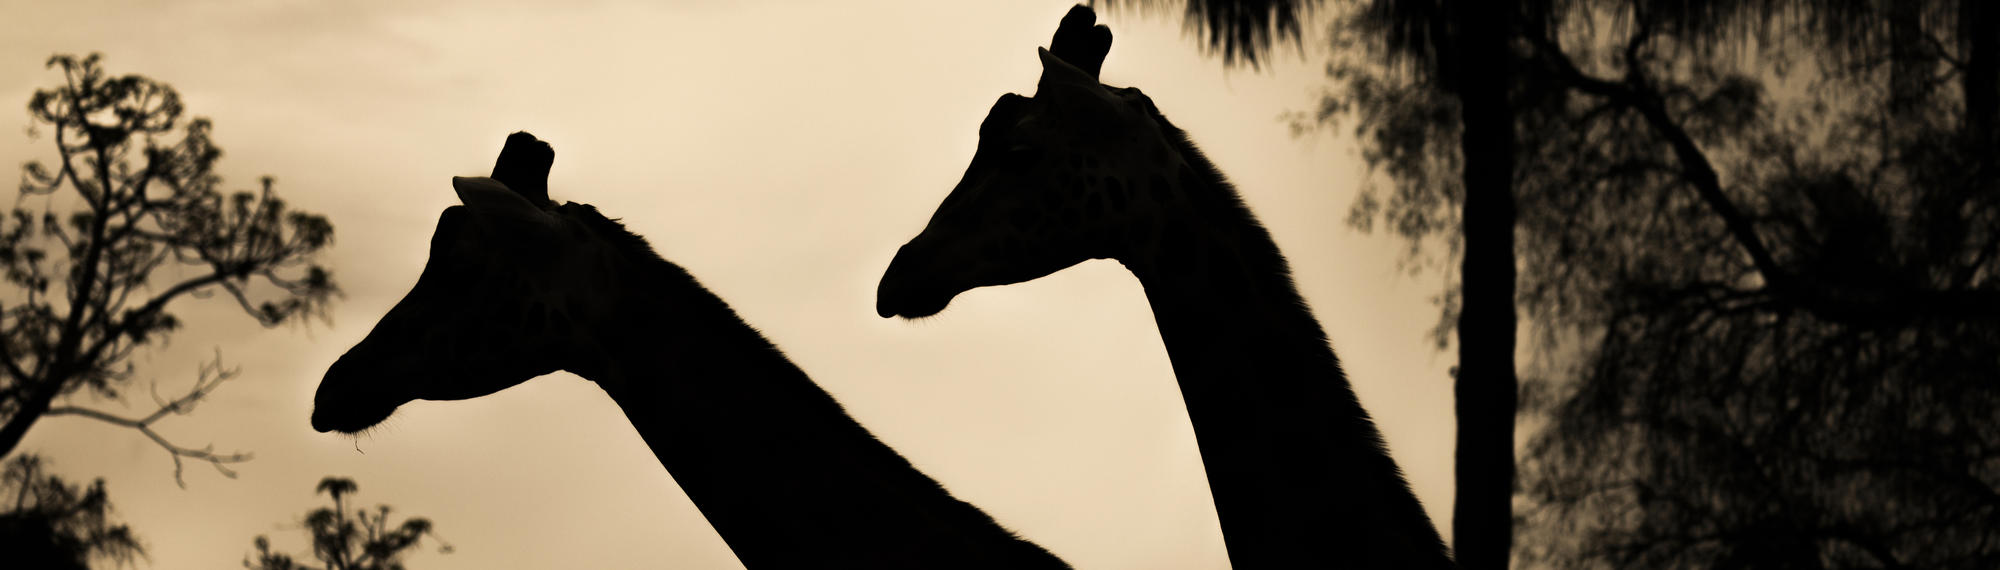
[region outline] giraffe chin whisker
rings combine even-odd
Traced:
[[[909,320],[921,319],[934,316],[944,311],[956,295],[925,295],[907,293],[898,295],[885,294],[878,298],[877,313],[882,318],[894,317]]]
[[[335,432],[352,435],[373,429],[389,419],[401,407],[400,403],[392,405],[380,405],[369,403],[365,399],[337,394],[328,394],[324,392],[316,398],[310,420],[312,427],[319,433]]]
[[[324,412],[325,408],[316,407],[311,422],[314,429],[321,433],[335,432],[348,435],[354,435],[371,431],[381,425],[394,414],[395,408],[380,413],[358,414],[332,414]]]
[[[933,316],[943,311],[956,296],[959,291],[938,280],[917,278],[930,273],[928,259],[920,253],[913,253],[911,247],[906,245],[899,252],[878,286],[876,308],[878,316],[885,318],[897,317],[912,319]]]

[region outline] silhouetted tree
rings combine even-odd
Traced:
[[[1179,3],[1184,7],[1184,26],[1199,36],[1201,43],[1209,50],[1221,53],[1227,66],[1246,64],[1256,67],[1269,56],[1277,41],[1288,39],[1296,41],[1300,38],[1300,19],[1322,0],[1318,0],[1107,0],[1107,6],[1115,9],[1124,4],[1155,6]]]
[[[310,536],[313,550],[312,556],[324,565],[316,568],[299,563],[288,555],[272,551],[267,537],[259,535],[254,542],[257,552],[244,561],[244,567],[256,570],[403,570],[401,558],[426,535],[436,538],[430,522],[423,518],[410,518],[393,525],[387,519],[391,509],[386,505],[378,505],[374,510],[362,509],[347,512],[344,499],[358,489],[351,479],[327,476],[317,485],[316,492],[329,494],[334,505],[313,510],[305,518],[304,525]],[[452,546],[443,543],[438,550],[444,553],[451,552]]]
[[[222,153],[210,139],[211,124],[204,118],[182,121],[183,105],[172,86],[137,75],[107,77],[96,54],[83,58],[57,54],[47,62],[64,73],[60,85],[36,91],[27,105],[32,118],[52,135],[59,160],[53,168],[34,161],[24,167],[20,202],[9,219],[0,220],[0,267],[15,290],[0,310],[0,458],[12,454],[30,427],[45,416],[74,415],[134,428],[165,448],[174,457],[176,481],[180,481],[182,457],[210,462],[222,473],[233,476],[225,464],[249,459],[248,453],[223,454],[175,445],[152,429],[167,414],[184,414],[234,372],[217,359],[203,366],[191,390],[172,401],[155,396],[158,410],[136,419],[73,405],[55,406],[60,398],[82,393],[109,399],[120,398],[135,372],[128,359],[138,348],[164,339],[181,324],[167,309],[175,300],[224,293],[266,327],[323,312],[337,289],[328,271],[309,262],[332,241],[332,227],[323,216],[288,209],[266,176],[259,191],[224,193],[215,166]],[[175,282],[155,278],[155,270],[170,266],[194,269]],[[253,285],[276,291],[273,300],[258,301]]]
[[[1347,22],[1359,33],[1337,48],[1357,48],[1374,65],[1408,74],[1405,78],[1436,89],[1424,101],[1438,131],[1427,134],[1457,139],[1456,179],[1447,187],[1460,209],[1450,222],[1426,229],[1456,230],[1460,238],[1451,248],[1461,262],[1454,290],[1446,293],[1447,320],[1456,320],[1458,362],[1453,372],[1457,425],[1456,480],[1452,527],[1455,558],[1462,568],[1506,569],[1512,542],[1512,498],[1515,477],[1514,434],[1517,403],[1515,285],[1515,104],[1518,30],[1549,9],[1544,2],[1513,3],[1464,0],[1371,0]],[[1438,138],[1428,152],[1445,152],[1448,138]]]
[[[1486,569],[1506,568],[1511,541],[1511,497],[1514,485],[1514,427],[1517,385],[1514,357],[1516,345],[1513,174],[1513,108],[1508,95],[1514,90],[1515,26],[1549,11],[1547,1],[1520,3],[1465,0],[1370,0],[1361,11],[1370,49],[1382,64],[1403,66],[1433,80],[1455,96],[1461,163],[1462,213],[1452,227],[1463,231],[1463,253],[1457,297],[1448,302],[1457,323],[1459,362],[1454,371],[1458,445],[1453,525],[1454,554],[1462,567]],[[1298,17],[1315,3],[1304,0],[1186,1],[1187,23],[1202,34],[1209,48],[1223,52],[1226,65],[1244,61],[1254,65],[1269,52],[1273,38],[1298,38]]]
[[[1973,2],[1893,4],[1602,1],[1563,4],[1563,11],[1521,25],[1522,79],[1515,90],[1517,147],[1523,306],[1538,327],[1539,379],[1527,385],[1527,409],[1547,414],[1527,453],[1524,560],[1562,567],[1995,567],[2000,555],[2000,389],[1992,380],[2000,369],[2000,195],[1995,189],[1991,144],[1992,65],[1978,65],[1995,22]],[[1341,89],[1321,107],[1320,119],[1354,118],[1370,164],[1391,177],[1390,189],[1370,188],[1357,203],[1353,220],[1365,227],[1380,218],[1421,252],[1456,225],[1450,206],[1461,201],[1452,97],[1434,78],[1395,73],[1359,56],[1338,56],[1329,69]]]
[[[7,567],[55,570],[88,568],[92,560],[125,565],[144,555],[144,550],[128,527],[113,520],[104,481],[100,478],[84,489],[68,485],[55,475],[45,473],[43,460],[31,454],[22,454],[8,460],[0,476],[0,499],[6,500],[7,511],[0,514],[0,559]]]

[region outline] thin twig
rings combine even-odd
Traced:
[[[235,377],[241,371],[236,368],[224,368],[218,349],[215,359],[201,365],[196,383],[188,393],[172,401],[160,401],[155,391],[155,400],[160,406],[152,413],[140,419],[131,419],[92,409],[74,406],[55,407],[48,410],[46,416],[73,415],[94,419],[137,430],[169,452],[174,461],[176,482],[182,489],[186,487],[183,477],[183,457],[208,462],[226,477],[235,478],[237,474],[225,465],[252,460],[253,454],[244,451],[223,455],[215,454],[213,444],[197,450],[172,443],[153,429],[151,425],[169,415],[185,415],[193,411],[196,404],[210,394],[225,381]]]

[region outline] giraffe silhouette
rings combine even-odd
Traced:
[[[1092,258],[1116,259],[1132,272],[1143,286],[1172,362],[1197,440],[1232,563],[1236,568],[1344,567],[1367,568],[1447,568],[1452,565],[1435,529],[1406,483],[1348,382],[1318,322],[1297,292],[1278,247],[1215,167],[1136,89],[1103,86],[1096,76],[1112,41],[1089,8],[1077,5],[1064,19],[1049,50],[1038,50],[1044,68],[1034,97],[1003,94],[981,124],[977,149],[965,174],[919,235],[900,248],[878,286],[878,314],[911,318],[938,314],[957,294],[973,288],[1030,281]]]
[[[408,401],[477,398],[561,369],[595,382],[616,402],[659,459],[747,568],[1063,568],[1067,565],[1038,546],[1014,536],[972,505],[959,501],[861,426],[773,345],[680,267],[660,258],[645,241],[585,204],[552,204],[545,194],[553,150],[527,133],[510,135],[491,178],[453,178],[462,205],[446,208],[430,244],[430,259],[413,289],[360,342],[331,366],[318,388],[311,423],[318,431],[358,432],[379,423]]]

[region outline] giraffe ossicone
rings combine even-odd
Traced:
[[[1087,43],[1094,16],[1081,5],[1064,18],[1050,50],[1037,50],[1044,68],[1034,97],[1004,94],[981,123],[978,145],[965,173],[920,233],[901,248],[886,269],[878,289],[877,312],[883,316],[921,317],[936,314],[967,289],[1030,281],[1090,259],[1117,259],[1138,278],[1151,305],[1193,426],[1231,560],[1237,568],[1347,567],[1366,568],[1449,568],[1453,562],[1351,388],[1322,329],[1294,285],[1278,246],[1211,162],[1138,89],[1103,86],[1095,74],[1110,44],[1109,32]]]
[[[975,507],[957,499],[862,427],[774,346],[681,268],[659,257],[644,240],[585,204],[553,204],[533,191],[547,182],[520,178],[546,172],[554,152],[526,132],[510,136],[492,178],[455,177],[453,187],[463,203],[442,212],[425,267],[415,286],[364,338],[331,366],[317,389],[311,423],[319,431],[357,432],[378,424],[410,400],[451,400],[481,397],[561,369],[596,383],[618,404],[659,461],[748,568],[1066,568],[1055,556],[1007,531]]]

